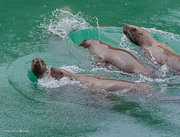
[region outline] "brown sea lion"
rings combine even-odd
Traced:
[[[58,80],[65,76],[66,77],[71,78],[69,79],[78,81],[83,84],[87,85],[89,88],[98,90],[113,91],[126,90],[131,91],[134,93],[139,93],[143,95],[148,95],[151,93],[152,89],[148,84],[136,82],[132,82],[121,80],[113,79],[103,78],[96,76],[92,75],[88,75],[72,73],[63,69],[59,68],[51,68],[47,67],[43,60],[40,58],[36,58],[34,59],[33,59],[31,67],[33,72],[37,78],[41,78],[44,76],[51,76],[56,79]]]
[[[31,67],[32,71],[37,78],[42,78],[44,76],[50,76],[56,79],[61,79],[63,77],[63,73],[59,70],[55,68],[51,68],[47,67],[47,66],[44,61],[45,60],[43,60],[40,58],[36,58],[32,60],[32,64]]]
[[[113,47],[99,40],[95,39],[89,39],[85,40],[79,45],[85,48],[87,48],[94,54],[98,56],[100,62],[103,63],[109,63],[117,67],[125,72],[139,74],[141,74],[148,77],[151,77],[151,74],[146,66],[134,55],[128,51],[127,50],[115,47]]]
[[[141,47],[143,52],[144,52],[145,56],[146,56],[152,60],[155,60],[158,64],[163,65],[167,65],[170,69],[170,71],[180,72],[180,55],[179,55],[173,51],[175,50],[172,49],[167,45],[158,41],[151,36],[151,34],[142,28],[132,25],[125,24],[123,27],[123,31],[127,38],[137,45]]]

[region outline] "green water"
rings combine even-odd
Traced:
[[[51,1],[39,0],[33,0],[29,1],[21,0],[0,0],[0,101],[0,136],[5,137],[20,137],[29,136],[36,137],[81,136],[108,136],[117,137],[121,136],[128,137],[134,136],[141,137],[178,137],[180,134],[180,108],[180,102],[179,98],[180,86],[180,77],[168,74],[153,81],[118,72],[114,69],[106,70],[97,68],[88,50],[82,48],[77,46],[82,40],[91,37],[98,38],[115,46],[129,49],[147,64],[149,63],[145,60],[138,47],[128,41],[122,32],[122,25],[125,23],[156,29],[147,29],[155,38],[171,46],[178,53],[180,53],[180,14],[179,1],[161,0],[157,1],[153,0],[142,1],[138,0],[130,1],[132,0],[97,0],[86,1],[80,0],[55,0]],[[39,83],[30,70],[31,60],[36,57],[42,57],[49,66],[59,67],[64,66],[72,70],[81,70],[80,73],[93,74],[105,77],[109,77],[137,81],[145,81],[167,96],[162,99],[152,99],[128,96],[130,97],[113,96],[115,103],[106,100],[101,96],[96,95],[96,92],[87,89],[75,83],[66,82],[63,84],[50,81],[40,81]],[[97,27],[99,31],[90,28]],[[69,12],[60,11],[60,9],[64,10]],[[77,15],[78,11],[82,13]]]

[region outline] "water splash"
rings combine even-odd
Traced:
[[[151,49],[149,52],[151,57],[151,61],[156,65],[158,65],[158,62],[157,64],[156,60],[153,55],[151,51]]]
[[[130,42],[126,36],[127,35],[123,35],[121,38],[121,42],[119,44],[120,47],[123,48],[128,49],[126,50],[131,50],[131,49],[136,47],[132,46],[131,42]]]
[[[141,27],[146,30],[150,33],[153,34],[157,34],[157,33],[162,35],[167,39],[172,40],[172,39],[178,42],[180,42],[179,37],[179,35],[177,34],[172,33],[163,31],[161,30],[159,30],[155,28],[147,28]]]
[[[74,73],[77,73],[85,71],[86,70],[81,69],[78,67],[74,65],[70,66],[63,65],[61,68]]]
[[[56,88],[61,87],[68,84],[72,85],[77,84],[81,85],[79,81],[75,81],[71,80],[69,78],[65,77],[61,78],[63,79],[57,80],[51,77],[45,76],[45,77],[38,79],[38,84],[43,87],[48,88]],[[66,65],[62,66],[61,68],[71,72],[74,73],[76,73],[84,71],[85,70],[81,69],[74,65],[72,66],[64,66]]]
[[[140,76],[139,80],[135,81],[138,82],[146,82],[153,83],[154,82],[159,83],[164,82],[168,82],[170,78],[164,78],[166,79],[158,78],[154,78],[156,79],[151,78],[141,75]]]
[[[91,17],[87,17],[83,16],[81,12],[79,12],[76,14],[72,14],[71,12],[62,10],[63,9],[55,9],[57,10],[53,11],[48,19],[44,18],[44,20],[42,24],[40,26],[43,28],[47,29],[49,32],[59,36],[60,38],[65,39],[68,35],[69,33],[73,31],[86,29],[90,29],[94,28],[89,24],[95,22],[96,26],[97,24],[97,28],[99,28],[98,21],[99,20],[95,17],[93,18]],[[91,23],[88,23],[89,22]]]
[[[65,77],[61,78],[63,79],[57,80],[51,77],[44,77],[40,79],[38,79],[38,84],[43,87],[48,88],[56,88],[61,87],[68,84],[74,85],[75,84],[80,84],[80,82],[79,81],[75,81],[68,79],[70,78]]]
[[[94,72],[100,72],[98,71],[106,72],[110,73],[119,74],[130,76],[135,76],[133,74],[129,73],[119,70],[113,66],[112,65],[108,65],[108,67],[99,67],[97,66],[93,67],[91,71]],[[115,68],[115,69],[114,70],[114,68]],[[115,70],[116,69],[118,70]]]
[[[162,66],[161,66],[160,70],[163,74],[163,77],[165,77],[169,70],[168,66],[166,64]]]

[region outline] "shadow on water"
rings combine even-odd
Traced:
[[[176,125],[178,124],[172,122],[171,119],[167,119],[166,116],[167,114],[161,111],[165,111],[161,108],[161,103],[173,103],[173,99],[171,97],[167,96],[166,95],[167,100],[166,101],[161,98],[160,100],[162,101],[155,100],[157,99],[152,99],[148,98],[144,100],[143,98],[139,100],[139,99],[135,100],[137,101],[129,101],[129,99],[113,97],[120,103],[116,103],[112,108],[112,110],[129,116],[135,119],[135,121],[143,126],[148,127],[154,131],[161,133],[161,135],[168,135],[166,134],[173,135],[178,135],[180,134],[179,127],[180,129],[180,125]],[[180,100],[180,96],[178,97],[175,98],[179,100]],[[167,101],[168,99],[169,101],[169,102]],[[167,111],[166,109],[165,112]],[[134,100],[134,96],[133,99]]]
[[[24,97],[29,100],[37,102],[40,102],[34,99],[35,98],[30,97],[26,94],[24,92],[21,88],[22,87],[17,86],[19,85],[10,80],[8,80],[9,84],[18,92]],[[33,89],[36,91],[37,91],[38,87],[37,89]]]

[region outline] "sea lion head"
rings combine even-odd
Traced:
[[[81,46],[85,48],[90,48],[91,44],[91,39],[87,39],[83,41],[79,46]]]
[[[47,68],[46,64],[45,64],[43,59],[39,58],[35,58],[32,60],[32,64],[31,67],[32,71],[37,78],[41,78],[46,70],[47,70]]]
[[[50,75],[54,78],[58,80],[64,77],[64,73],[59,69],[55,68],[51,68]]]
[[[124,24],[123,26],[123,30],[124,34],[128,37],[127,38],[137,45],[140,46],[147,46],[151,45],[154,40],[154,38],[148,33],[150,32],[148,32],[142,28],[132,25]]]

